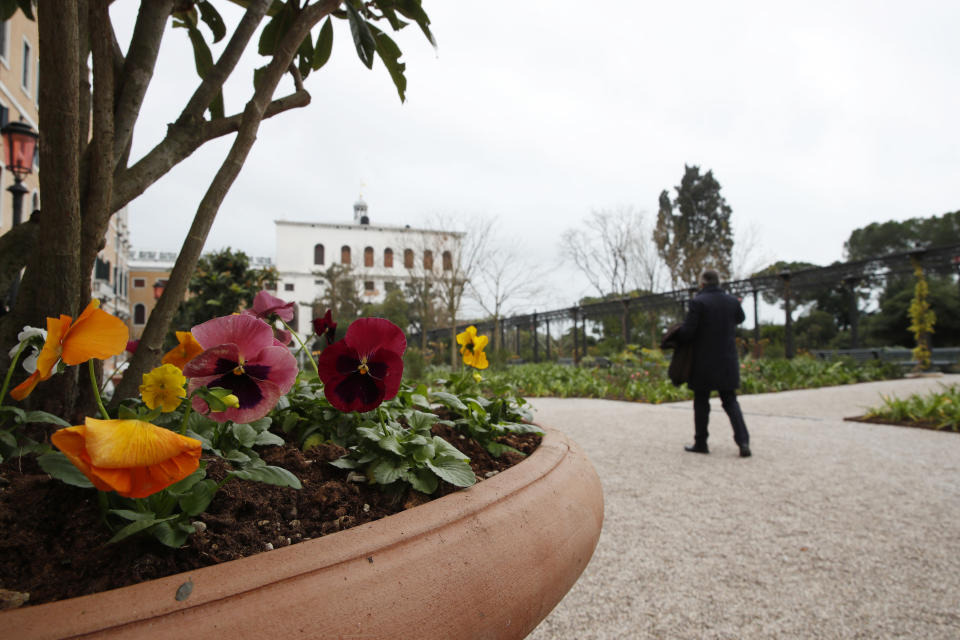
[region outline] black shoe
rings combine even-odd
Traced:
[[[705,444],[696,444],[684,447],[685,451],[695,453],[708,454],[709,452],[708,446]]]
[[[749,445],[743,444],[745,445],[739,445],[740,457],[744,458],[751,457],[752,454]]]

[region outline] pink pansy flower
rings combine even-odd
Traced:
[[[272,326],[275,318],[279,319],[289,324],[294,318],[294,302],[287,302],[271,294],[264,289],[256,294],[252,307],[243,311],[243,315],[251,315],[263,320]],[[289,331],[275,327],[276,338],[283,344],[288,344],[292,337]]]
[[[208,416],[219,422],[229,420],[240,423],[248,423],[263,417],[273,408],[281,396],[289,391],[295,380],[298,370],[297,362],[289,350],[275,339],[271,326],[254,316],[241,314],[215,318],[194,327],[191,332],[205,351],[185,365],[183,372],[190,380],[188,388],[190,392],[204,386],[226,388],[239,399],[239,407],[220,412],[210,412]],[[192,405],[197,412],[207,413],[210,407],[200,398],[193,398]]]

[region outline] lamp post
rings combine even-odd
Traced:
[[[28,124],[24,122],[10,122],[0,129],[3,140],[5,167],[14,174],[14,184],[7,188],[13,194],[12,227],[21,223],[22,217],[23,196],[29,191],[22,183],[23,178],[32,173],[33,161],[39,137],[38,133]],[[16,300],[19,284],[19,273],[14,279],[7,297],[7,307],[12,309]]]

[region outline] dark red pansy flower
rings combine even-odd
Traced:
[[[402,330],[390,321],[379,318],[361,318],[350,324],[343,339],[328,346],[319,356],[317,364],[320,377],[324,384],[324,392],[331,405],[342,411],[371,411],[383,402],[396,396],[402,379],[403,367],[402,355],[406,347],[406,340]]]
[[[314,318],[312,321],[315,334],[319,337],[324,337],[329,345],[335,341],[337,323],[333,321],[330,308],[326,312],[322,318]]]
[[[140,340],[129,340],[126,345],[125,350],[130,353],[134,354],[139,344]]]

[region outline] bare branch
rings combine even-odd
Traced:
[[[236,114],[229,117],[193,126],[174,124],[170,125],[167,136],[146,155],[130,168],[123,170],[115,177],[114,194],[111,210],[115,212],[143,193],[150,186],[175,166],[191,155],[195,150],[210,140],[239,131],[244,114]],[[311,100],[310,94],[303,90],[271,102],[264,114],[264,119],[277,115],[291,109],[307,106]]]
[[[221,90],[225,81],[232,73],[270,5],[270,0],[259,0],[251,3],[216,63],[203,80],[186,105],[178,120],[181,123],[192,123],[203,118],[203,113]]]
[[[131,41],[124,64],[122,81],[117,86],[119,95],[115,108],[115,136],[112,158],[120,158],[132,138],[133,130],[141,109],[145,94],[151,81],[166,24],[175,0],[152,0],[141,4]]]

